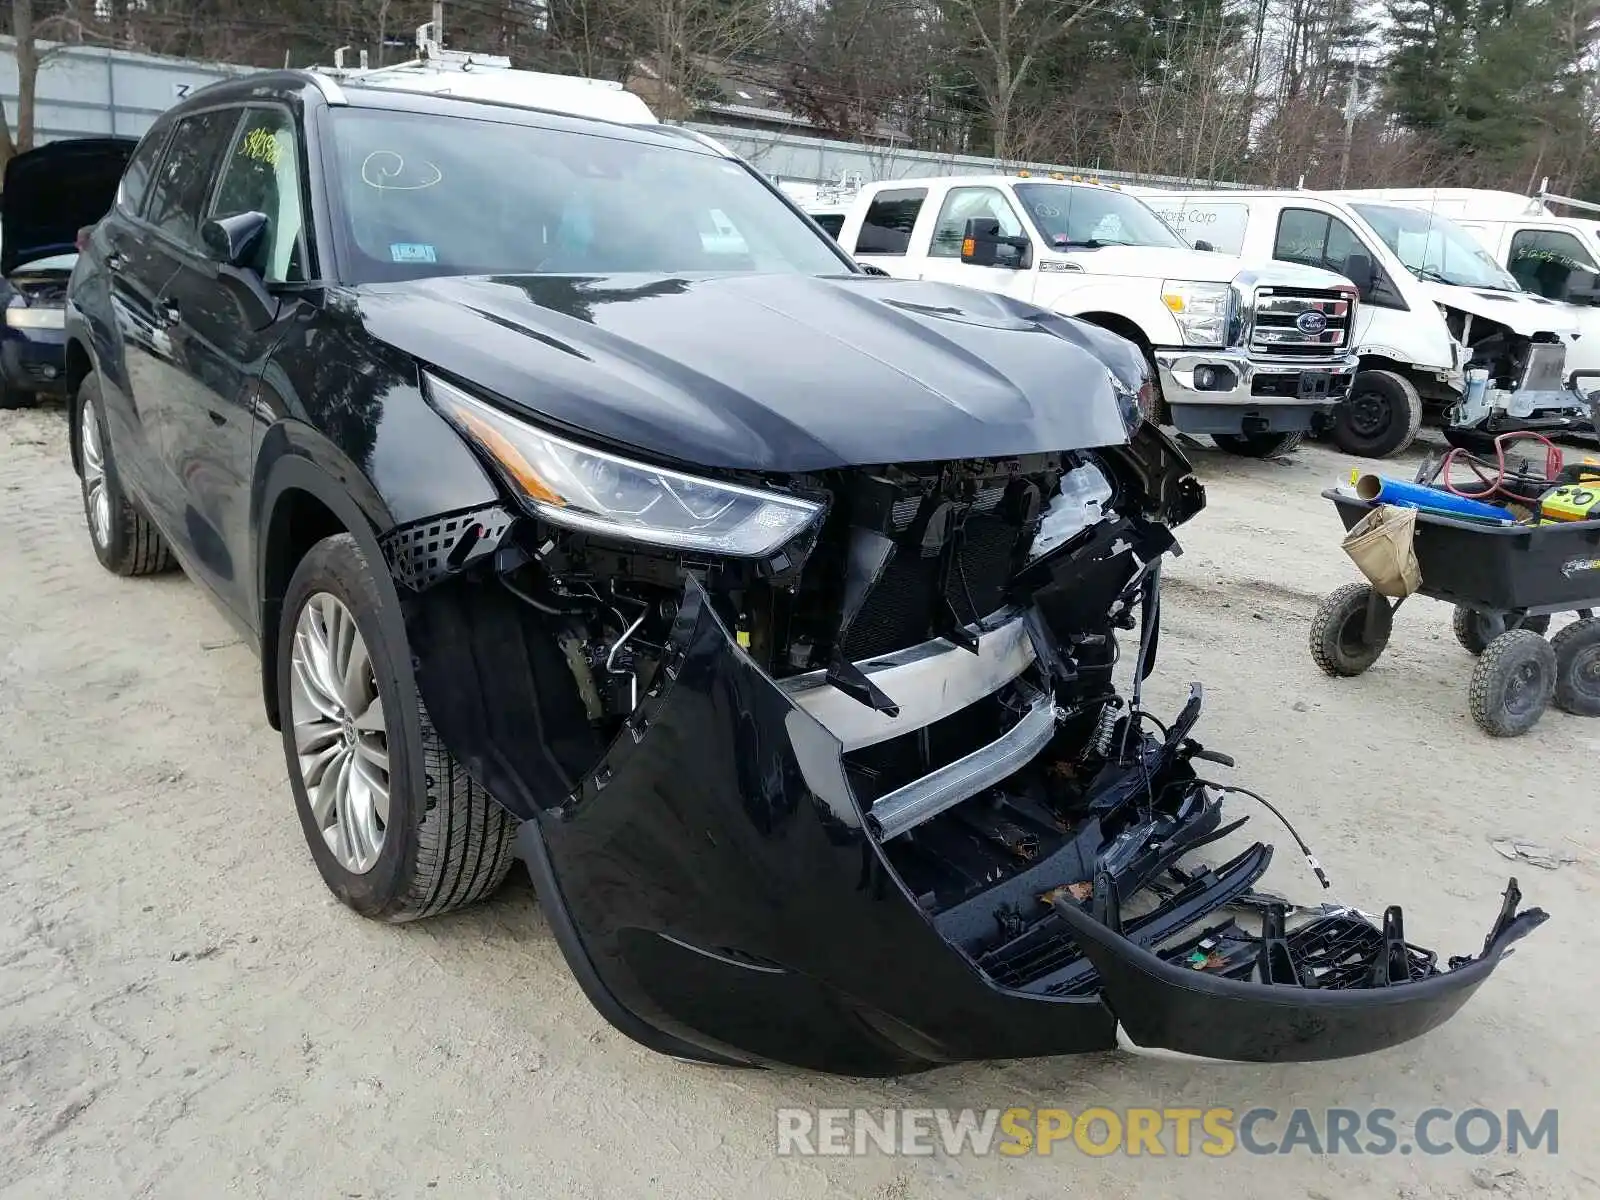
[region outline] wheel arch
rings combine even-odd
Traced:
[[[1125,315],[1106,311],[1092,311],[1078,314],[1076,319],[1092,324],[1123,337],[1133,342],[1149,355],[1153,352],[1153,343],[1139,324]]]
[[[77,335],[68,338],[65,348],[66,401],[70,419],[76,420],[76,407],[78,393],[84,381],[94,369],[94,361],[87,346]],[[74,472],[82,476],[81,454],[77,435],[68,438],[71,462]]]
[[[280,729],[280,701],[277,684],[278,629],[284,595],[298,565],[310,548],[326,537],[341,533],[351,534],[375,569],[373,573],[384,599],[384,621],[394,623],[391,633],[399,635],[398,645],[406,645],[398,598],[378,537],[381,518],[375,519],[334,475],[310,458],[287,452],[270,462],[260,493],[256,531],[257,608],[263,702],[270,725]]]

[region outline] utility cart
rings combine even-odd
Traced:
[[[1417,515],[1413,545],[1422,577],[1416,593],[1455,605],[1454,632],[1461,645],[1477,658],[1468,690],[1472,718],[1488,734],[1500,737],[1520,736],[1538,722],[1552,700],[1562,711],[1600,717],[1600,619],[1592,615],[1600,605],[1600,520],[1528,525],[1489,525],[1420,510]],[[1310,626],[1310,650],[1318,666],[1330,676],[1354,677],[1376,663],[1389,642],[1395,613],[1405,599],[1392,600],[1367,583],[1351,583],[1324,598]],[[1335,487],[1322,493],[1334,503],[1347,532],[1373,510],[1368,503]],[[1580,618],[1545,640],[1552,615],[1574,611]]]

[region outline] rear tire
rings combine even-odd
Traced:
[[[1519,619],[1502,614],[1490,616],[1458,604],[1454,609],[1452,621],[1453,631],[1458,641],[1471,655],[1481,655],[1497,638],[1510,629],[1526,629],[1543,636],[1551,623],[1549,615],[1532,616]]]
[[[1352,382],[1349,395],[1337,407],[1330,437],[1334,444],[1345,453],[1366,458],[1384,458],[1403,451],[1414,441],[1420,428],[1423,412],[1422,400],[1416,386],[1403,375],[1387,370],[1369,369],[1359,371]]]
[[[122,487],[103,411],[97,377],[91,374],[83,381],[73,408],[72,434],[79,470],[81,491],[88,530],[97,559],[108,571],[127,577],[150,575],[170,571],[176,564],[167,544],[151,519],[127,496]]]
[[[386,619],[384,594],[357,540],[345,533],[319,541],[300,562],[287,588],[278,632],[278,691],[284,702],[282,736],[292,793],[312,856],[327,886],[342,902],[368,918],[399,922],[441,914],[485,898],[501,884],[512,866],[516,821],[473,781],[440,740],[418,696],[402,627]]]
[[[1591,717],[1600,716],[1600,618],[1590,617],[1575,622],[1562,629],[1550,640],[1556,663],[1555,705],[1569,714]]]
[[[1478,659],[1472,674],[1469,691],[1469,706],[1474,721],[1484,732],[1496,737],[1513,737],[1523,735],[1538,722],[1546,710],[1554,694],[1557,674],[1556,654],[1550,642],[1528,629],[1515,629],[1495,639]]]
[[[1227,434],[1213,434],[1213,440],[1220,449],[1237,456],[1264,459],[1287,455],[1296,449],[1305,438],[1303,430],[1289,433]]]
[[[1374,591],[1369,584],[1353,583],[1343,586],[1324,598],[1313,617],[1309,635],[1310,648],[1313,659],[1325,674],[1335,677],[1353,677],[1362,674],[1380,658],[1392,633],[1392,610],[1381,596],[1370,640],[1365,627],[1369,603]]]

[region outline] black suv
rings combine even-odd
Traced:
[[[1160,561],[1205,497],[1176,446],[1139,416],[1150,385],[1138,349],[1114,335],[990,293],[869,276],[749,166],[683,131],[267,72],[211,86],[164,115],[138,147],[71,280],[67,320],[73,451],[95,553],[110,571],[140,576],[180,563],[259,648],[267,718],[282,731],[290,786],[311,851],[330,889],[361,914],[394,921],[427,916],[485,897],[520,859],[583,989],[612,1023],[648,1046],[691,1059],[889,1073],[965,1058],[1067,1053],[1129,1043],[1234,1059],[1314,1058],[1365,1051],[1417,1035],[1448,1017],[1543,913],[1518,913],[1514,882],[1481,955],[1442,963],[1405,942],[1397,909],[1380,924],[1342,908],[1297,921],[1251,891],[1272,856],[1261,842],[1207,868],[1182,857],[1232,831],[1193,734],[1201,693],[1167,726],[1138,702],[1158,649]],[[1131,698],[1113,685],[1119,633],[1138,627]]]

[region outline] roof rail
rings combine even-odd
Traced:
[[[323,72],[317,71],[309,71],[309,76],[322,95],[326,103],[332,106],[345,106],[348,102],[343,90],[336,81]]]

